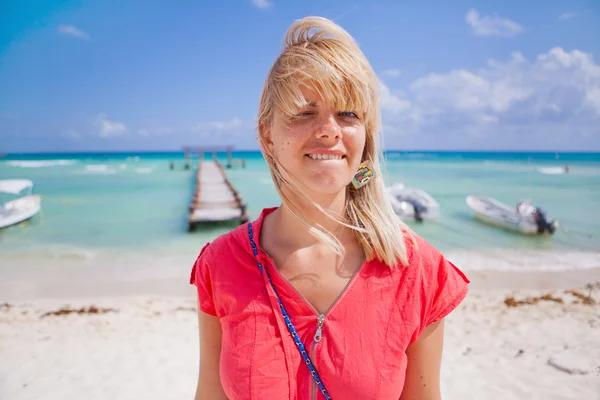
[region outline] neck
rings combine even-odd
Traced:
[[[316,243],[317,239],[312,236],[300,223],[293,214],[292,210],[282,203],[282,206],[273,213],[273,227],[277,233],[279,240],[294,247],[302,247],[309,246]],[[335,235],[343,242],[345,238],[351,231],[334,221],[309,201],[292,193],[286,192],[286,194],[294,199],[300,212],[311,226],[324,229]],[[336,195],[312,197],[318,205],[332,214],[338,216],[338,219],[343,219],[345,210],[346,194],[345,189]]]

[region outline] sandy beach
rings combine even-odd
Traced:
[[[107,292],[109,285],[100,281],[95,291],[90,289],[94,282],[88,284],[89,296],[75,290],[65,297],[66,286],[38,292],[38,298],[2,300],[0,314],[0,399],[20,400],[47,399],[192,399],[194,392],[199,354],[194,289],[181,281],[167,280],[142,282],[129,285],[131,295],[122,295],[128,287],[127,282],[112,288],[119,292]],[[442,377],[443,399],[456,399],[600,399],[600,267],[586,270],[524,273],[489,271],[470,271],[471,290],[465,301],[447,320]],[[159,295],[147,295],[153,291]]]
[[[293,290],[278,290],[275,273],[270,279],[307,349],[334,400],[382,395],[398,385],[391,375],[407,364],[427,363],[430,355],[404,358],[402,347],[433,319],[455,304],[453,294],[464,295],[463,282],[438,257],[438,251],[470,279],[468,295],[446,318],[440,392],[444,400],[600,400],[600,40],[600,0],[571,2],[443,1],[327,1],[299,2],[268,0],[161,2],[93,1],[44,1],[32,7],[25,1],[0,0],[2,27],[0,59],[0,400],[194,400],[200,355],[210,353],[199,345],[197,287],[190,284],[192,269],[207,244],[237,228],[242,232],[209,249],[196,267],[193,281],[211,293],[226,337],[221,369],[233,374],[225,386],[232,391],[248,382],[250,397],[279,395],[282,371],[298,372],[287,348],[283,358],[271,334],[295,347],[284,323],[272,324],[279,305],[255,280],[272,264],[309,285],[314,314],[309,320],[293,310]],[[423,268],[391,275],[371,264],[358,272],[351,298],[334,294],[365,257],[389,260],[391,252]],[[335,254],[314,240],[321,234],[301,230],[308,226],[325,229],[347,252]],[[400,239],[409,239],[396,217],[429,244],[401,246]],[[242,275],[238,264],[254,252],[253,275]],[[288,391],[308,391],[300,373]],[[423,393],[432,388],[426,377],[414,385]],[[281,209],[265,225],[263,217],[276,207]],[[382,384],[372,390],[374,375]],[[327,265],[328,257],[341,265]]]

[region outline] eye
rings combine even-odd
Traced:
[[[299,120],[308,118],[314,115],[315,113],[315,111],[309,110],[302,110],[304,111],[300,111],[296,114],[291,117],[292,120]]]
[[[354,112],[350,111],[342,111],[338,113],[341,117],[355,119],[359,119],[358,115]]]

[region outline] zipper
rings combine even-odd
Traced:
[[[319,343],[322,339],[322,330],[324,322],[325,316],[324,314],[320,314],[318,317],[318,319],[317,323],[318,323],[316,332],[314,338],[314,343]]]
[[[311,346],[310,357],[316,369],[315,360],[315,356],[316,346],[322,339],[323,326],[327,315],[345,293],[354,281],[367,262],[366,259],[363,263],[354,273],[343,289],[324,313],[319,313],[316,309],[297,288],[286,279],[277,268],[271,258],[267,256],[268,260],[274,268],[276,272],[283,281],[286,282],[311,309],[317,317],[317,329]],[[313,378],[312,382],[311,399],[316,400],[316,393],[317,385]]]
[[[267,257],[269,261],[274,268],[276,272],[282,280],[288,284],[304,301],[311,309],[317,317],[323,315],[325,318],[332,308],[336,305],[338,301],[345,293],[351,285],[355,279],[358,274],[362,269],[367,262],[368,261],[363,262],[360,268],[355,271],[350,279],[347,283],[343,290],[339,293],[335,299],[325,312],[323,313],[318,312],[315,308],[296,287],[287,280],[276,267],[273,261],[270,257]]]
[[[322,332],[325,316],[324,314],[319,314],[317,321],[317,329],[315,333],[313,342],[311,346],[311,350],[310,355],[311,360],[316,370],[316,365],[315,352],[317,344],[321,342],[322,338]],[[316,382],[313,378],[312,382],[311,399],[316,400],[317,386]]]

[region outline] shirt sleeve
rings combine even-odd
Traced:
[[[421,262],[422,281],[421,296],[422,311],[421,316],[421,331],[429,325],[442,319],[455,309],[464,299],[468,292],[468,285],[470,281],[460,269],[447,259],[436,249],[421,238],[418,242],[419,246],[417,250],[420,254]]]
[[[209,243],[207,243],[202,249],[192,268],[190,279],[190,284],[195,285],[197,289],[200,310],[209,315],[216,316],[216,311],[214,303],[214,296],[211,275],[211,270],[210,272],[207,250]]]

